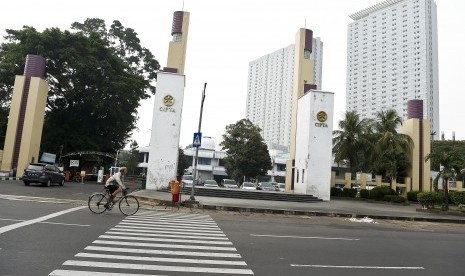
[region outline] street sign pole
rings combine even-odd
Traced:
[[[193,177],[194,179],[192,185],[190,200],[193,201],[195,201],[195,195],[194,197],[195,191],[194,193],[195,188],[195,184],[198,180],[197,163],[198,165],[198,153],[200,145],[199,144],[196,148],[196,150],[194,162],[194,173]],[[198,128],[198,132],[199,136],[201,132],[201,124],[202,120],[203,106],[205,98],[205,92],[207,84],[208,83],[204,83],[204,87],[201,100],[201,104],[199,122]]]

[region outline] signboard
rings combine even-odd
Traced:
[[[42,152],[42,155],[40,159],[40,162],[45,163],[51,164],[55,164],[56,158],[56,154],[48,153],[44,152],[43,154]]]
[[[70,160],[70,167],[79,167],[79,160]]]
[[[193,146],[195,147],[199,147],[201,146],[201,142],[202,134],[201,132],[197,133],[194,133],[193,142]]]

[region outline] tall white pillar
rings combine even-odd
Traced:
[[[177,173],[177,164],[183,101],[185,82],[185,76],[176,73],[158,72],[157,77],[157,89],[155,97],[152,124],[151,135],[147,173],[147,179],[146,188],[152,190],[156,190],[168,186],[171,180],[176,179]]]
[[[332,153],[333,111],[334,113],[334,93],[314,90],[311,90],[298,100],[296,142],[296,150],[294,182],[294,189],[296,193],[310,194],[324,200],[330,200],[330,187],[331,175]]]

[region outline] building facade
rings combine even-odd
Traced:
[[[439,92],[438,59],[437,24],[436,5],[435,0],[388,0],[350,15],[354,21],[348,25],[347,58],[346,111],[356,110],[362,118],[374,118],[379,111],[390,109],[395,109],[403,119],[407,119],[407,101],[412,100],[423,100],[423,107],[425,119],[429,119],[431,126],[431,131],[439,135]]]
[[[246,118],[251,121],[262,129],[262,136],[270,148],[288,148],[290,144],[291,126],[291,118],[292,96],[294,84],[295,50],[295,44],[290,45],[264,56],[249,63],[247,96],[246,109]],[[313,77],[318,89],[321,89],[322,79],[323,43],[319,37],[312,38],[312,52],[310,58],[314,60]]]

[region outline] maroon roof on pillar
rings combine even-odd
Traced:
[[[183,19],[184,12],[182,11],[175,11],[173,15],[173,19],[171,35],[175,34],[176,33],[182,33],[182,29]]]
[[[419,119],[423,119],[423,100],[413,99],[415,100],[409,100],[407,104],[407,113],[408,119],[415,118]]]
[[[24,76],[29,77],[37,77],[44,78],[45,74],[45,62],[46,62],[45,58],[37,55],[33,55],[29,54],[28,56],[27,54],[26,61],[24,71]]]
[[[312,52],[312,47],[313,35],[313,31],[309,29],[306,29],[305,32],[305,44],[304,49],[309,51]]]

